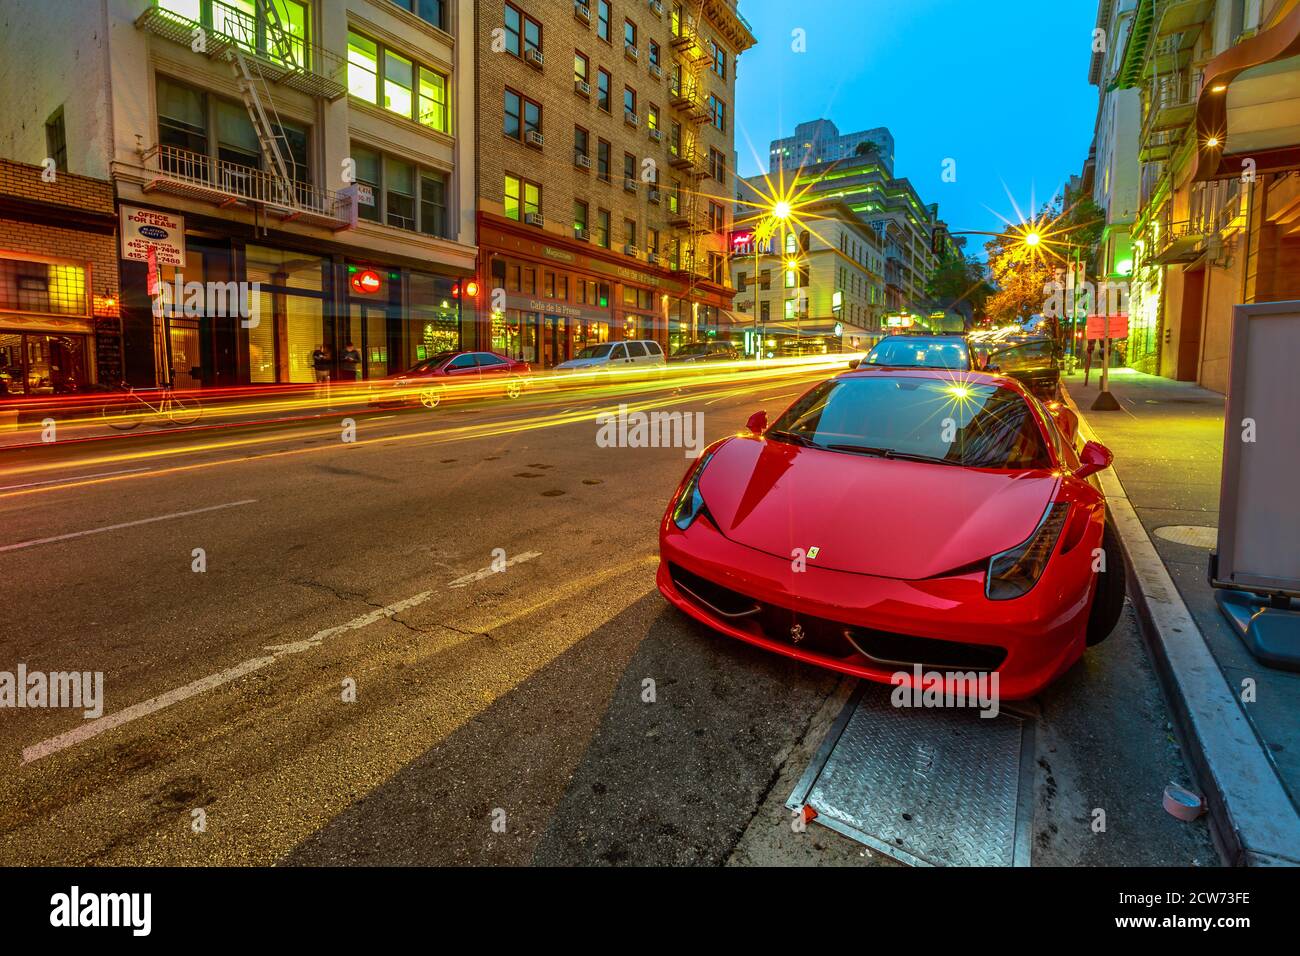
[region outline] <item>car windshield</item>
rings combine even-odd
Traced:
[[[674,357],[681,356],[707,355],[709,351],[709,345],[701,343],[682,346],[674,353]]]
[[[959,340],[922,337],[910,337],[883,340],[871,349],[865,364],[899,367],[914,367],[960,369],[970,369],[969,354],[965,343]]]
[[[607,356],[611,348],[611,344],[601,344],[603,345],[590,346],[581,350],[577,356],[580,359],[587,359],[602,358]]]
[[[789,408],[769,429],[768,438],[843,452],[900,458],[916,458],[976,468],[1011,469],[1044,469],[1052,467],[1048,448],[1027,402],[1014,390],[1003,387],[915,377],[878,377],[874,375],[839,378],[820,384]]]

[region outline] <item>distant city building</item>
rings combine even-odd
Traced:
[[[894,164],[894,139],[889,130],[884,127],[841,135],[834,122],[825,119],[797,124],[793,136],[776,140],[771,143],[769,162],[769,172],[798,170],[801,166],[836,162],[862,155],[864,150],[872,150],[877,158],[881,160],[888,176],[892,176]]]

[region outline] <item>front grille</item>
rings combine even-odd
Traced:
[[[669,574],[679,591],[697,606],[736,627],[767,639],[840,661],[853,661],[883,669],[902,669],[920,665],[923,669],[993,671],[1000,667],[1007,655],[1006,648],[911,636],[868,628],[801,613],[752,598],[701,577],[673,563],[669,563]]]

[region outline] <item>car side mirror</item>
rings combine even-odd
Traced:
[[[767,416],[765,411],[760,410],[749,417],[746,424],[747,429],[753,434],[757,436],[761,435],[766,431],[768,424]]]
[[[848,366],[849,370],[854,370],[858,369],[862,362],[862,359],[858,358],[859,359],[853,359],[849,361]]]
[[[1079,453],[1081,465],[1074,473],[1076,478],[1085,478],[1106,469],[1112,465],[1114,456],[1106,447],[1095,441],[1087,441]]]

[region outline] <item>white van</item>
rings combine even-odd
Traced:
[[[562,375],[580,375],[584,378],[606,373],[626,375],[633,378],[634,373],[662,371],[666,366],[665,356],[658,342],[651,340],[627,340],[593,345],[582,350],[575,358],[555,366],[554,371]]]

